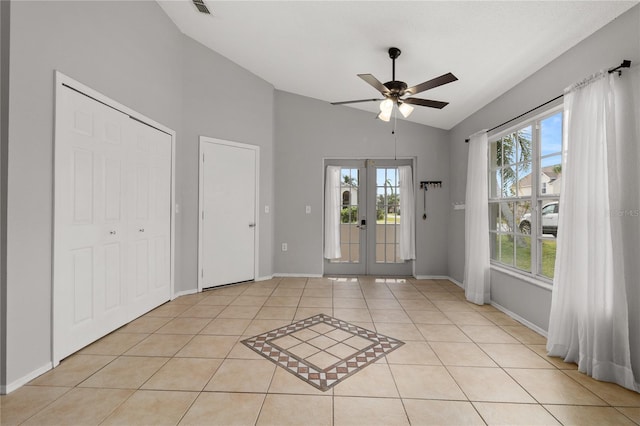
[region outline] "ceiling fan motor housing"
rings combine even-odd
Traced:
[[[403,96],[405,92],[408,87],[406,83],[401,81],[394,81],[385,82],[384,85],[389,91],[389,96],[396,98]]]

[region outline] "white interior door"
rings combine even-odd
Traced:
[[[200,288],[205,288],[255,279],[256,251],[256,228],[257,184],[259,151],[258,147],[206,138],[201,138],[200,203]]]
[[[56,93],[56,111],[54,215],[53,357],[54,363],[170,299],[171,293],[171,191],[172,136],[133,119],[128,115],[60,84]]]

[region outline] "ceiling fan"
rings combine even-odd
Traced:
[[[356,103],[382,101],[380,104],[380,112],[377,117],[384,121],[389,121],[395,104],[406,119],[412,112],[414,108],[412,105],[416,105],[440,109],[444,108],[449,103],[439,101],[409,97],[407,98],[401,98],[406,95],[410,96],[458,80],[451,72],[409,88],[405,82],[395,80],[395,59],[400,56],[401,50],[395,47],[392,47],[388,49],[389,56],[392,60],[392,80],[383,84],[375,77],[371,74],[358,74],[358,76],[377,90],[385,97],[381,99],[367,99],[336,102],[330,103],[333,105],[339,105]]]

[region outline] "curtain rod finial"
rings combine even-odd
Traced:
[[[610,74],[616,72],[618,72],[619,77],[622,73],[622,68],[630,68],[631,66],[631,61],[626,59],[617,67],[613,68],[608,71]]]

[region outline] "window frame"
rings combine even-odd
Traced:
[[[520,275],[528,281],[543,284],[546,288],[553,283],[553,278],[543,275],[542,260],[542,242],[550,239],[547,235],[542,233],[542,210],[544,206],[554,201],[559,201],[560,194],[549,194],[542,191],[541,172],[544,159],[558,154],[556,153],[541,156],[542,145],[541,122],[557,114],[562,112],[560,129],[561,135],[561,165],[565,164],[564,129],[565,121],[563,107],[561,100],[557,105],[553,105],[534,115],[525,118],[505,129],[488,135],[488,196],[490,244],[494,244],[491,239],[497,239],[498,235],[529,236],[530,254],[530,271],[518,268],[515,250],[512,266],[493,258],[493,253],[496,248],[492,246],[490,263],[492,267],[503,268],[513,274]],[[493,143],[504,137],[531,126],[531,183],[530,196],[517,196],[509,197],[503,197],[502,188],[493,197],[491,185],[492,174],[505,168],[504,160],[500,166],[493,165],[494,158],[492,151]],[[492,205],[500,206],[500,203],[512,203],[514,207],[513,229],[506,233],[491,229]],[[531,221],[531,231],[529,235],[521,233],[515,216],[517,203],[523,203],[530,202]],[[522,163],[518,157],[512,167]],[[519,185],[517,179],[515,185]]]

